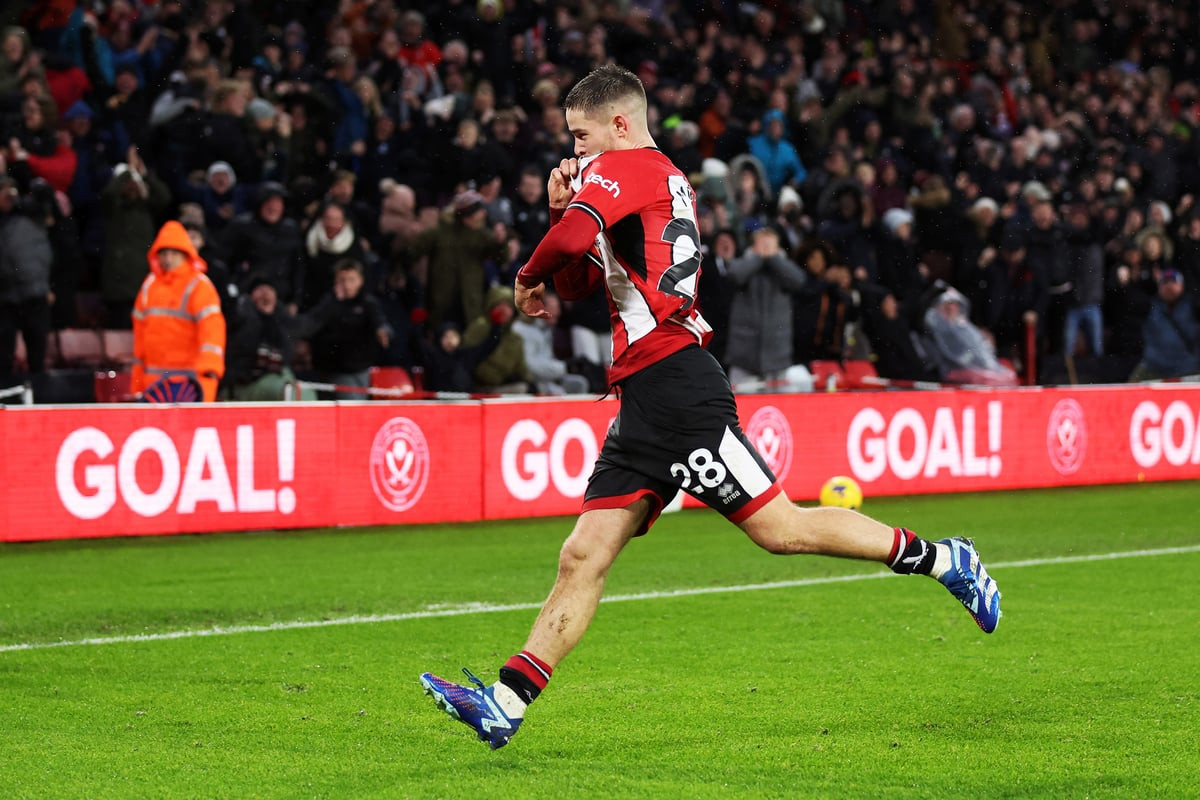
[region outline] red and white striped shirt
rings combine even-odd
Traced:
[[[555,222],[516,279],[529,288],[553,275],[558,293],[566,300],[583,298],[603,283],[606,289],[612,327],[612,366],[608,377],[613,384],[689,345],[707,343],[712,331],[695,306],[701,259],[694,191],[684,174],[657,148],[608,151],[581,161],[575,196],[560,219]]]

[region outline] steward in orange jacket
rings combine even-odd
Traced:
[[[226,328],[217,291],[205,273],[208,265],[199,256],[186,230],[178,221],[168,221],[160,230],[148,254],[150,270],[138,293],[133,310],[134,356],[131,390],[137,393],[145,390],[167,372],[193,372],[201,385],[204,402],[215,401],[219,381],[224,373],[224,356],[226,341]]]

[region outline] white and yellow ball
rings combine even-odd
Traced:
[[[851,477],[838,475],[831,478],[825,482],[820,491],[819,500],[821,506],[832,506],[848,508],[857,510],[861,507],[863,500],[863,495],[860,485]]]

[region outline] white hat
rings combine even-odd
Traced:
[[[208,168],[206,172],[206,178],[211,179],[216,173],[224,172],[229,176],[231,184],[236,184],[236,175],[231,165],[225,161],[214,161]]]
[[[1032,195],[1036,200],[1043,201],[1047,201],[1052,198],[1051,193],[1044,184],[1039,181],[1033,180],[1027,182],[1021,187],[1021,195]]]
[[[973,214],[985,209],[989,210],[993,213],[998,213],[999,209],[998,205],[994,199],[985,196],[977,199],[970,209]]]
[[[797,191],[791,186],[785,185],[780,190],[777,202],[777,208],[782,211],[789,206],[794,206],[803,210],[803,200]]]
[[[892,208],[884,213],[882,220],[889,231],[895,234],[902,225],[908,224],[912,224],[914,218],[911,212],[903,208]]]

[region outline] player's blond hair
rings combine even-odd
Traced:
[[[645,90],[641,80],[631,71],[615,65],[602,65],[592,71],[577,83],[569,92],[564,101],[564,108],[580,112],[589,116],[610,107],[628,103],[632,106],[630,110],[644,112],[647,104]]]

